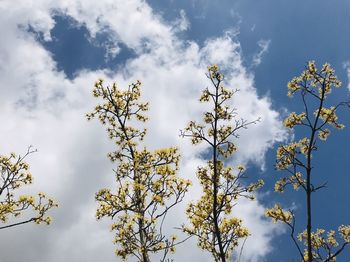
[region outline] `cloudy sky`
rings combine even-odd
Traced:
[[[255,202],[243,202],[234,209],[235,215],[242,218],[253,233],[244,246],[244,261],[297,261],[297,253],[283,227],[272,223],[264,218],[264,208],[279,202],[296,209],[300,215],[304,215],[302,192],[279,195],[273,192],[273,184],[281,174],[273,169],[276,145],[294,136],[282,128],[281,120],[291,111],[298,111],[299,103],[288,99],[286,95],[286,83],[294,76],[299,74],[308,60],[313,59],[319,64],[326,62],[332,63],[344,87],[332,96],[334,101],[349,98],[348,79],[350,75],[350,2],[346,0],[333,1],[317,0],[273,1],[233,0],[170,0],[166,1],[118,0],[0,0],[0,155],[12,152],[24,153],[30,144],[39,150],[28,159],[35,181],[28,191],[44,191],[59,201],[60,208],[52,212],[55,221],[50,227],[30,225],[0,231],[0,262],[73,262],[116,261],[108,219],[96,222],[94,214],[96,206],[93,195],[102,187],[113,187],[113,165],[105,156],[113,147],[99,123],[86,121],[84,116],[95,104],[90,91],[98,78],[124,86],[138,78],[142,82],[143,99],[150,101],[147,144],[151,148],[178,145],[182,154],[180,176],[195,180],[195,168],[204,161],[199,156],[199,151],[178,135],[189,120],[200,118],[202,107],[197,101],[200,91],[209,84],[205,76],[207,64],[218,63],[225,72],[227,86],[240,89],[233,102],[240,115],[248,120],[261,117],[262,122],[242,132],[238,143],[239,151],[232,162],[247,164],[247,173],[252,181],[263,178],[266,183]],[[345,129],[332,135],[314,158],[317,164],[317,179],[328,182],[328,188],[315,197],[315,227],[334,228],[350,222],[349,195],[350,182],[348,154],[350,130]],[[190,241],[178,248],[175,261],[212,261],[208,254],[197,249],[195,241]],[[187,220],[182,212],[183,206],[176,209],[167,223],[168,233],[176,233],[173,227]],[[186,197],[186,201],[200,197],[199,187],[194,186]],[[349,112],[343,111],[339,115],[345,125],[350,127]],[[338,260],[345,261],[350,255],[348,250]]]

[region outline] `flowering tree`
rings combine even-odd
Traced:
[[[330,133],[329,126],[338,129],[343,129],[344,125],[338,122],[337,109],[343,106],[350,106],[350,102],[341,102],[333,106],[326,106],[327,97],[331,92],[334,87],[340,87],[341,83],[337,78],[329,64],[324,64],[321,70],[317,69],[314,61],[310,61],[300,76],[294,78],[288,84],[288,96],[293,97],[295,93],[299,93],[304,109],[300,114],[293,112],[285,119],[284,126],[288,128],[303,127],[307,136],[301,139],[279,147],[277,153],[276,168],[287,172],[288,176],[282,178],[275,183],[275,192],[283,192],[286,186],[292,185],[295,190],[301,189],[305,193],[307,214],[306,215],[306,230],[295,237],[295,216],[292,210],[283,210],[281,206],[277,204],[272,208],[266,210],[266,215],[272,218],[275,222],[280,221],[288,225],[291,230],[291,237],[297,248],[302,260],[306,262],[317,261],[335,261],[336,257],[343,251],[346,246],[350,244],[350,226],[341,225],[338,229],[339,234],[338,237],[333,229],[327,232],[323,229],[319,229],[312,231],[313,220],[312,213],[312,194],[325,187],[325,184],[315,185],[312,179],[314,175],[313,168],[314,162],[312,156],[319,146],[320,141],[325,141]],[[297,240],[302,241],[305,248],[304,252]]]
[[[213,104],[213,110],[204,113],[203,124],[191,121],[185,129],[180,133],[184,137],[189,137],[194,145],[204,142],[210,149],[211,156],[206,165],[197,169],[197,176],[203,189],[203,194],[197,203],[190,203],[186,211],[187,215],[190,220],[190,226],[183,226],[183,231],[189,235],[197,237],[199,247],[210,252],[216,261],[226,261],[232,254],[233,249],[237,246],[239,238],[246,238],[249,234],[248,229],[242,225],[242,220],[236,217],[230,216],[233,207],[239,197],[254,198],[252,192],[264,184],[262,180],[247,186],[241,182],[244,177],[244,166],[239,166],[235,168],[227,165],[226,161],[237,149],[232,139],[238,136],[237,132],[241,129],[247,128],[251,124],[256,123],[258,120],[250,122],[238,118],[236,110],[231,108],[228,104],[235,92],[224,87],[223,84],[224,76],[220,73],[217,65],[209,66],[207,76],[211,82],[213,88],[204,90],[200,98],[200,102],[205,102]]]
[[[116,190],[102,189],[95,195],[99,205],[96,213],[97,219],[109,217],[115,221],[110,227],[115,233],[116,255],[124,259],[130,256],[136,257],[138,261],[149,262],[151,253],[163,252],[162,262],[166,260],[167,253],[175,251],[175,245],[180,244],[176,240],[176,236],[166,237],[162,231],[163,222],[170,209],[182,200],[191,183],[190,181],[180,178],[177,174],[180,156],[177,148],[173,147],[150,151],[140,144],[146,134],[146,130],[135,127],[137,123],[144,122],[148,119],[143,113],[148,110],[148,103],[139,102],[141,82],[138,81],[130,85],[127,90],[120,90],[116,84],[109,86],[103,86],[103,80],[98,80],[93,91],[94,96],[103,100],[103,104],[98,104],[93,112],[87,115],[88,120],[97,116],[102,124],[107,126],[107,131],[110,139],[114,141],[117,147],[115,151],[108,154],[110,160],[117,163],[116,174]]]
[[[47,197],[44,193],[38,193],[38,197],[31,195],[18,195],[14,193],[23,186],[33,183],[33,178],[29,170],[29,165],[25,162],[25,158],[30,154],[34,152],[30,147],[24,156],[18,156],[14,153],[12,153],[8,156],[0,155],[0,221],[6,225],[0,227],[0,229],[4,229],[32,222],[39,224],[43,223],[50,224],[52,220],[50,216],[46,215],[49,209],[59,206],[52,199]],[[26,216],[20,222],[16,222],[11,218],[17,218],[21,216]]]

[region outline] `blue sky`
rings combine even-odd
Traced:
[[[248,130],[238,142],[240,154],[234,159],[247,165],[250,179],[264,178],[266,184],[260,192],[257,203],[242,205],[237,209],[254,225],[261,222],[262,226],[253,229],[257,237],[246,245],[246,261],[298,261],[297,253],[287,232],[283,232],[283,227],[270,223],[262,216],[263,208],[278,202],[286,206],[296,206],[299,217],[305,214],[303,193],[290,190],[283,194],[273,193],[273,184],[283,173],[274,170],[275,150],[278,144],[291,137],[281,126],[282,119],[291,111],[300,111],[300,101],[288,99],[286,85],[291,78],[300,74],[308,60],[315,60],[318,65],[328,62],[334,67],[343,87],[332,94],[330,102],[350,99],[348,86],[350,30],[350,1],[275,1],[271,0],[257,1],[248,0],[234,1],[181,0],[175,1],[131,1],[123,7],[123,1],[89,1],[76,0],[60,3],[40,1],[31,4],[21,1],[17,4],[0,1],[1,29],[4,40],[0,47],[0,58],[5,61],[0,65],[1,121],[8,124],[1,127],[1,153],[16,151],[23,152],[27,145],[34,144],[40,150],[30,162],[38,182],[34,188],[50,193],[62,202],[62,208],[54,213],[55,222],[50,229],[34,227],[6,232],[0,238],[0,242],[5,244],[5,253],[0,252],[0,262],[24,261],[22,254],[15,254],[6,239],[18,240],[24,250],[28,250],[28,261],[62,261],[62,254],[67,254],[65,261],[82,261],[79,253],[87,254],[83,261],[97,261],[96,251],[103,252],[104,261],[115,261],[113,254],[112,235],[107,228],[108,220],[98,224],[93,217],[95,205],[93,193],[112,182],[110,171],[113,167],[104,157],[111,148],[101,126],[85,122],[83,115],[95,104],[89,90],[99,76],[125,85],[138,78],[144,82],[145,99],[150,100],[154,109],[151,113],[150,129],[154,137],[147,139],[152,147],[178,144],[184,148],[182,174],[186,176],[203,160],[197,157],[199,149],[194,149],[178,138],[178,130],[190,119],[200,115],[201,106],[193,104],[200,91],[206,84],[204,75],[206,64],[219,62],[228,76],[228,85],[241,89],[240,99],[235,101],[243,116],[249,118],[262,117],[262,125]],[[314,205],[315,227],[334,229],[350,222],[350,210],[348,206],[350,178],[347,174],[349,160],[350,132],[347,128],[341,131],[334,131],[314,157],[315,175],[319,181],[328,181],[328,187],[316,194]],[[175,257],[180,261],[188,261],[207,257],[201,253],[192,253],[190,244],[182,250],[184,256]],[[24,247],[35,233],[34,242],[44,242],[45,252],[39,256],[40,246]],[[350,127],[349,111],[345,109],[338,113],[341,122]],[[339,261],[346,261],[350,256],[350,249],[339,256]],[[94,244],[86,244],[83,239],[99,238]],[[200,192],[196,189],[190,194],[189,199],[197,197]],[[304,133],[301,129],[294,134],[298,138]],[[299,219],[299,229],[304,228],[304,221]],[[166,119],[173,119],[173,123],[167,124]]]

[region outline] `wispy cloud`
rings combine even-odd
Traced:
[[[343,64],[343,68],[347,70],[347,73],[348,83],[347,87],[350,91],[350,61],[345,62]]]
[[[258,43],[257,43],[260,49],[258,53],[257,53],[253,56],[252,65],[253,66],[257,66],[261,64],[263,55],[268,52],[269,47],[271,42],[271,40],[259,40]]]

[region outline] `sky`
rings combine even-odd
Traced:
[[[298,261],[298,255],[284,226],[270,222],[264,215],[264,209],[277,202],[295,209],[297,214],[304,216],[305,207],[302,193],[289,190],[282,195],[273,191],[274,182],[283,174],[274,170],[276,146],[302,134],[302,130],[292,133],[282,127],[282,122],[289,112],[300,111],[300,103],[287,97],[287,81],[300,74],[308,60],[315,60],[318,65],[330,62],[344,86],[332,95],[330,102],[349,99],[350,53],[350,28],[350,1],[300,0],[291,1],[253,0],[167,0],[163,1],[119,0],[35,0],[0,0],[0,146],[0,155],[14,151],[23,154],[30,144],[39,150],[28,158],[35,183],[24,190],[31,192],[43,191],[59,201],[60,207],[51,212],[55,222],[49,226],[28,225],[0,231],[0,262],[119,261],[114,254],[113,235],[109,230],[110,219],[96,222],[94,194],[101,188],[114,186],[113,164],[105,157],[113,148],[104,129],[97,121],[87,122],[84,115],[93,109],[96,102],[90,94],[94,83],[99,77],[124,87],[138,78],[142,83],[142,99],[150,102],[148,134],[145,142],[150,149],[178,145],[182,155],[180,176],[196,181],[195,168],[204,162],[198,147],[191,146],[189,142],[179,137],[179,131],[191,120],[200,118],[203,108],[198,102],[199,92],[209,84],[205,76],[208,64],[218,64],[225,74],[226,86],[240,89],[231,103],[245,120],[261,117],[261,122],[241,132],[237,141],[238,151],[231,164],[246,164],[249,180],[265,179],[265,186],[259,191],[256,201],[243,201],[234,208],[234,215],[242,218],[252,234],[245,244],[242,262],[279,261]],[[314,198],[315,227],[334,228],[350,222],[350,210],[348,206],[350,179],[347,173],[349,169],[349,132],[346,128],[342,131],[333,132],[328,141],[321,146],[314,158],[318,181],[328,181],[327,187]],[[174,227],[187,222],[183,210],[189,201],[200,197],[200,188],[195,183],[180,207],[175,209],[167,222],[167,232],[178,233]],[[212,261],[209,255],[197,248],[194,239],[176,249],[175,261]],[[350,126],[349,112],[343,109],[338,115],[346,126]],[[336,261],[346,261],[350,254],[348,249]],[[305,226],[300,220],[299,230]]]

